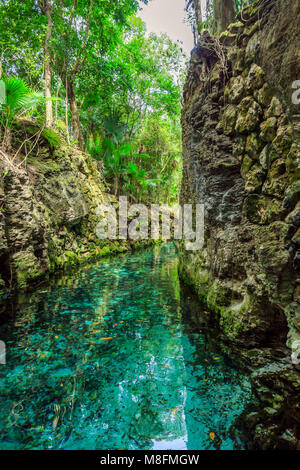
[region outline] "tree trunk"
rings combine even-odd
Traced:
[[[234,0],[214,0],[214,10],[215,28],[215,32],[219,34],[224,31],[225,31],[228,25],[233,22],[235,17]]]
[[[12,147],[11,138],[12,140],[11,131],[7,124],[5,129],[3,138],[2,145],[5,151],[10,151]]]
[[[202,22],[201,2],[201,0],[193,0],[194,4],[195,18],[195,34],[196,44],[198,43],[199,33],[200,32],[199,29]]]
[[[56,123],[58,119],[58,101],[57,102],[56,100],[55,106],[55,110],[54,123]],[[60,81],[57,85],[56,97],[57,99],[57,101],[59,97],[59,93],[61,84]]]
[[[66,127],[67,143],[70,144],[69,126],[68,115],[68,93],[67,78],[65,78],[65,121]]]
[[[172,181],[172,173],[170,173],[169,176],[168,194],[167,197],[167,204],[169,204],[170,200],[171,189]]]
[[[51,96],[51,77],[52,73],[51,66],[50,41],[52,36],[52,25],[53,27],[52,18],[52,6],[50,0],[45,0],[44,7],[44,13],[47,19],[47,29],[45,41],[45,98],[47,99],[46,104],[46,127],[52,127],[53,123],[53,118],[52,101],[50,100]]]
[[[114,179],[114,196],[117,196],[118,194],[118,176],[119,175],[115,174]]]
[[[72,132],[73,140],[77,141],[78,145],[81,150],[84,150],[84,142],[78,110],[75,94],[74,85],[74,84],[71,78],[67,82],[67,89],[69,105],[70,105],[72,125]]]

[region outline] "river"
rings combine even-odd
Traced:
[[[0,329],[0,339],[6,342],[6,365],[0,365],[0,449],[96,449],[100,450],[127,449],[195,450],[212,449],[243,449],[247,446],[234,423],[251,398],[251,387],[247,377],[233,367],[229,360],[219,353],[215,342],[209,341],[209,332],[197,325],[193,319],[203,307],[193,301],[180,287],[177,271],[177,254],[173,245],[166,245],[102,260],[91,266],[84,267],[75,274],[69,274],[33,292],[21,295],[13,313],[9,312]]]

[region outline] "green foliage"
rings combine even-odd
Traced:
[[[181,108],[181,96],[187,61],[178,44],[173,42],[165,35],[146,35],[145,23],[135,16],[140,4],[139,0],[81,0],[77,2],[66,0],[39,0],[32,2],[28,0],[0,0],[0,69],[16,88],[10,99],[15,99],[15,105],[1,109],[5,124],[8,114],[11,118],[21,115],[43,126],[45,122],[44,76],[45,64],[51,63],[51,91],[53,98],[54,130],[45,129],[42,134],[53,147],[59,145],[60,139],[58,133],[74,146],[83,141],[86,150],[94,158],[102,163],[106,180],[114,194],[128,194],[133,200],[162,201],[176,200],[180,175],[181,140],[179,119]],[[46,10],[47,4],[50,9],[52,26],[48,43],[50,52],[49,57],[45,56],[45,43],[48,32]]]
[[[123,192],[134,200],[151,202],[172,200],[176,201],[180,182],[181,138],[179,117],[182,86],[186,68],[186,59],[178,45],[173,43],[166,35],[157,36],[152,33],[149,37],[145,37],[145,27],[140,19],[135,17],[130,20],[131,29],[125,31],[123,41],[118,47],[116,53],[109,63],[103,64],[104,75],[94,83],[88,82],[92,92],[88,89],[81,109],[84,125],[88,130],[87,149],[93,157],[103,162],[106,179],[115,194]]]
[[[12,119],[21,108],[28,104],[28,99],[31,94],[30,90],[28,86],[21,78],[17,77],[10,77],[6,78],[2,78],[5,85],[5,102],[2,106],[2,111],[8,118]]]
[[[98,134],[94,138],[91,134],[86,142],[87,150],[91,156],[97,160],[101,160],[102,156],[103,150],[102,140]]]
[[[31,95],[31,92],[28,86],[21,78],[15,77],[4,77],[3,80],[5,87],[5,96],[4,103],[0,104],[0,126],[3,132],[2,140],[5,147],[10,147],[10,129],[13,121],[16,116],[22,109],[24,110],[28,104],[28,101]]]
[[[116,110],[111,112],[108,116],[104,118],[103,123],[103,127],[106,135],[111,137],[114,142],[117,143],[125,136],[126,129],[126,125],[122,122],[122,115],[120,111]]]
[[[179,191],[179,187],[181,179],[181,134],[180,121],[179,117],[173,120],[167,117],[156,114],[150,114],[147,118],[142,132],[138,139],[138,146],[150,157],[143,160],[143,167],[147,174],[149,179],[158,179],[155,185],[148,189],[148,197],[151,202],[153,200],[158,203],[171,202],[176,202]]]
[[[0,123],[4,131],[11,127],[12,123],[16,117],[25,113],[33,114],[40,104],[45,102],[44,96],[40,93],[32,91],[26,83],[25,81],[18,77],[4,77],[3,80],[5,92],[5,99],[3,105],[0,104]],[[52,146],[57,147],[60,142],[60,138],[58,134],[50,129],[44,129],[42,135]]]

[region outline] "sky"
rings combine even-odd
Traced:
[[[144,5],[142,10],[138,15],[146,24],[148,33],[153,32],[157,34],[163,33],[167,33],[170,38],[175,42],[178,40],[183,42],[182,46],[184,51],[189,55],[192,48],[194,47],[193,42],[193,36],[191,28],[188,23],[184,23],[185,15],[184,7],[185,5],[185,0],[151,0],[148,5]]]

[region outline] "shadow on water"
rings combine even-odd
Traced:
[[[65,277],[34,293],[22,295],[0,330],[0,339],[5,340],[7,352],[7,365],[0,365],[0,449],[177,449],[237,449],[246,447],[233,423],[251,399],[251,389],[247,377],[234,368],[218,351],[214,341],[210,341],[205,324],[201,325],[197,320],[201,307],[189,291],[180,287],[177,271],[177,254],[172,244],[102,261],[91,267],[85,267],[76,275]]]

